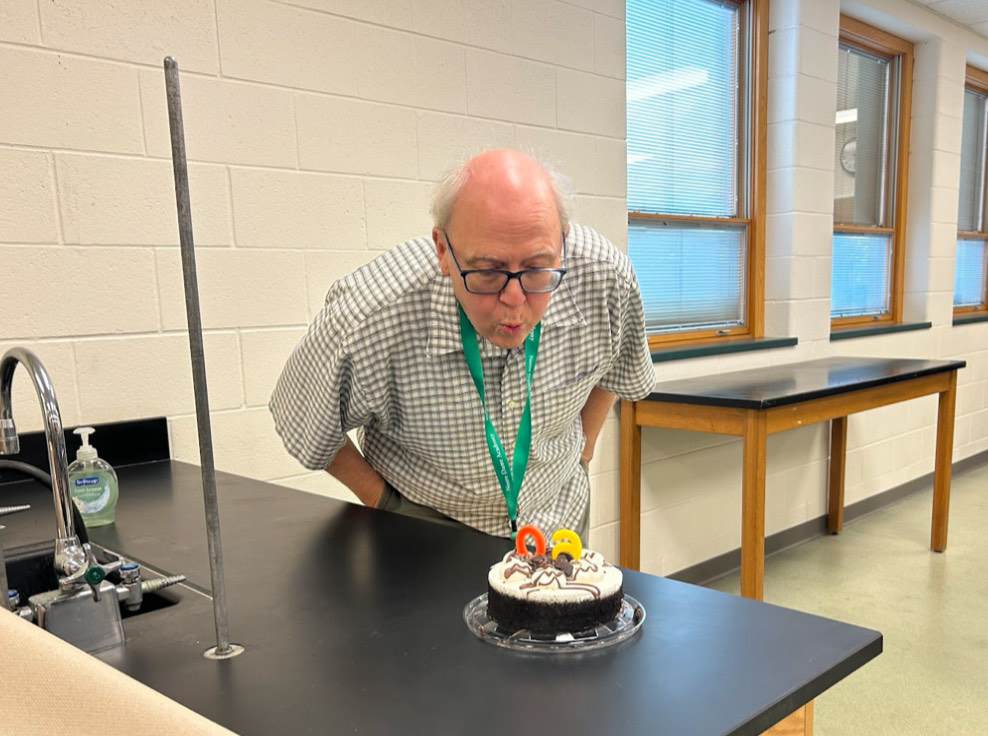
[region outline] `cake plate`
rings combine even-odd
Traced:
[[[513,631],[507,630],[489,617],[487,613],[487,594],[485,593],[470,601],[463,610],[463,617],[470,631],[480,639],[500,647],[518,651],[554,653],[570,653],[591,651],[615,645],[633,636],[640,628],[645,618],[645,611],[641,604],[629,595],[624,595],[619,613],[614,619],[593,629],[581,632],[570,632],[551,634],[535,634],[527,630]]]

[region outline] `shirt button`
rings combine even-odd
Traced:
[[[515,400],[510,400],[507,402],[507,406],[512,409],[516,408],[517,404]]]

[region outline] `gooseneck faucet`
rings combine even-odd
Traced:
[[[0,362],[0,455],[19,453],[19,440],[12,413],[11,392],[13,374],[18,363],[22,364],[31,377],[42,409],[50,468],[56,520],[56,534],[54,563],[60,589],[68,591],[90,586],[95,599],[99,600],[99,587],[107,572],[97,562],[89,544],[81,544],[74,528],[71,498],[68,479],[68,463],[60,413],[53,385],[47,372],[37,355],[26,348],[14,347],[7,350]]]

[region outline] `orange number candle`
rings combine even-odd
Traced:
[[[527,524],[518,529],[517,535],[515,539],[515,550],[520,555],[529,555],[525,543],[526,536],[531,536],[535,543],[535,554],[540,555],[544,554],[546,549],[546,541],[541,531],[535,525]]]
[[[564,552],[568,553],[574,560],[580,558],[582,554],[582,544],[579,535],[574,531],[566,528],[562,528],[555,531],[551,536],[551,540],[554,544],[552,551],[553,560],[560,554]]]

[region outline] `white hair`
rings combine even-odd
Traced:
[[[447,174],[437,185],[430,210],[436,227],[445,230],[462,188],[472,172],[471,157]],[[571,179],[567,176],[552,163],[538,156],[526,153],[531,158],[544,170],[548,177],[560,220],[561,227],[565,230],[569,222],[573,201],[573,187]]]

